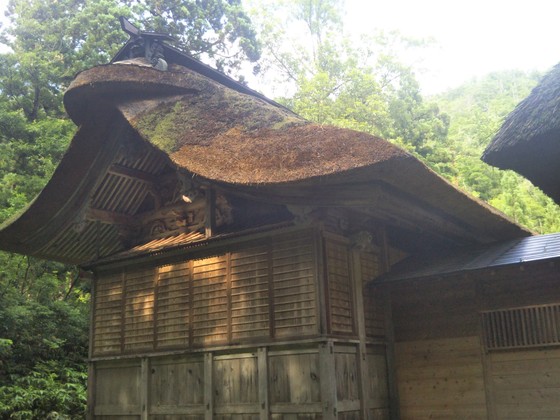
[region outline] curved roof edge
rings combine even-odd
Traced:
[[[504,169],[511,169],[526,177],[557,202],[560,203],[560,168],[558,164],[560,157],[560,63],[548,73],[526,98],[522,100],[506,118],[500,129],[482,155],[482,160],[489,164]]]
[[[61,231],[68,230],[87,204],[93,190],[113,160],[124,130],[150,144],[180,169],[200,178],[257,197],[274,196],[281,200],[307,200],[329,204],[330,194],[343,206],[389,206],[393,203],[414,203],[429,228],[438,228],[430,215],[436,215],[467,240],[484,243],[530,235],[527,231],[509,220],[496,210],[458,190],[408,153],[380,138],[351,130],[313,124],[270,101],[232,89],[189,69],[172,64],[169,71],[159,71],[136,62],[101,66],[80,73],[70,86],[65,96],[67,111],[80,128],[50,182],[26,211],[0,231],[0,248],[64,261],[64,255],[42,252],[43,247]],[[104,234],[108,243],[116,241],[117,232],[109,229],[100,233],[92,229],[82,236],[88,241]],[[68,234],[60,254],[72,246]],[[106,253],[121,252],[122,248],[106,248]],[[89,262],[68,260],[75,263]]]

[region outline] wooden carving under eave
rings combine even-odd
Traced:
[[[232,222],[232,216],[231,207],[224,195],[218,193],[213,193],[213,205],[209,207],[208,197],[210,190],[198,189],[195,194],[191,190],[190,198],[185,196],[178,202],[163,206],[157,210],[137,216],[141,227],[141,234],[138,242],[143,242],[155,239],[176,235],[180,233],[185,233],[197,231],[203,231],[207,228],[209,216],[213,219],[213,226],[218,227]],[[209,215],[209,210],[213,214]]]
[[[113,225],[118,231],[122,244],[126,248],[154,240],[196,231],[203,232],[207,226],[209,215],[208,211],[210,206],[212,220],[215,227],[231,223],[233,218],[230,204],[224,195],[215,193],[210,194],[211,188],[193,181],[189,174],[168,169],[156,176],[149,173],[115,163],[108,169],[106,181],[97,188],[102,190],[110,180],[115,187],[111,200],[92,200],[79,214],[73,224],[75,232],[83,231],[83,226],[92,222]],[[116,186],[120,185],[120,179],[136,182],[136,192],[134,196],[124,191],[118,191]],[[135,208],[134,213],[122,210]],[[92,196],[96,197],[97,190]]]

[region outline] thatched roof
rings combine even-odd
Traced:
[[[415,232],[432,230],[437,236],[453,238],[454,243],[483,243],[525,236],[529,233],[490,207],[456,189],[408,153],[384,140],[360,132],[310,123],[283,107],[242,86],[227,87],[217,78],[208,77],[186,67],[171,63],[167,72],[149,67],[142,58],[93,68],[79,74],[65,95],[65,105],[70,116],[80,128],[49,184],[27,211],[0,230],[0,248],[75,263],[84,263],[130,249],[125,233],[113,226],[93,221],[82,215],[97,217],[104,212],[122,212],[115,222],[121,225],[141,211],[144,189],[139,185],[178,170],[204,182],[252,199],[279,204],[349,207],[388,221]],[[140,170],[144,171],[143,179],[132,179]],[[121,143],[133,140],[135,147]]]
[[[267,103],[259,98],[230,90],[211,80],[183,67],[173,66],[171,71],[163,72],[134,64],[115,64],[95,68],[81,73],[70,86],[65,97],[66,108],[72,119],[79,125],[92,116],[92,108],[101,102],[116,107],[142,137],[169,155],[176,164],[199,176],[226,183],[252,185],[284,183],[343,172],[396,159],[415,160],[409,154],[386,141],[364,133],[310,123],[284,108]]]
[[[506,119],[499,131],[485,151],[482,158],[485,162],[503,169],[511,169],[525,176],[556,201],[560,203],[560,168],[558,164],[560,156],[560,63],[552,69],[533,90],[529,96],[522,101]]]

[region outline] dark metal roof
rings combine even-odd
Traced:
[[[488,246],[458,250],[454,252],[440,253],[437,257],[422,255],[413,256],[394,266],[391,271],[377,280],[381,282],[413,279],[438,276],[449,274],[455,274],[475,270],[556,258],[560,257],[560,233],[526,237],[498,243]]]

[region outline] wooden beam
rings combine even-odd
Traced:
[[[114,164],[108,169],[108,173],[114,175],[143,182],[148,184],[155,185],[158,181],[158,177],[150,173],[135,169],[116,164]]]
[[[95,385],[96,381],[95,374],[96,370],[95,369],[95,362],[89,362],[88,365],[87,391],[87,405],[86,420],[94,420],[95,406]]]
[[[268,356],[266,347],[259,347],[257,355],[258,359],[258,376],[259,398],[259,408],[260,412],[259,417],[260,420],[267,420],[270,418],[269,411],[268,383]]]
[[[95,375],[96,371],[95,367],[95,363],[91,361],[94,353],[94,340],[95,318],[95,302],[97,298],[96,291],[96,277],[89,283],[91,284],[90,297],[90,302],[89,304],[90,308],[89,321],[90,319],[89,335],[88,356],[90,360],[88,364],[87,393],[87,405],[86,420],[94,420],[95,398],[95,390],[96,380]]]
[[[329,340],[328,342],[320,344],[319,349],[319,358],[320,382],[323,419],[326,420],[335,420],[338,418],[337,405],[337,388],[335,367],[334,343]]]
[[[86,212],[86,219],[90,221],[97,221],[108,224],[125,225],[129,226],[137,224],[137,218],[133,216],[115,212],[92,208],[89,208]]]
[[[149,360],[146,356],[141,359],[141,367],[140,390],[141,420],[148,420],[149,416],[149,377],[150,379],[149,370]]]
[[[213,375],[213,352],[206,352],[204,356],[204,394],[205,416],[205,420],[212,420],[214,412],[213,399],[213,385],[212,381]]]
[[[209,238],[212,236],[215,230],[216,221],[215,212],[215,205],[216,201],[215,196],[215,191],[211,188],[206,189],[206,206],[205,229],[206,237]]]
[[[361,265],[361,252],[359,247],[355,246],[350,250],[351,264],[351,273],[354,292],[355,312],[357,323],[358,334],[360,343],[357,348],[357,353],[359,384],[360,406],[360,416],[363,420],[368,418],[368,410],[369,400],[374,397],[368,394],[369,387],[369,381],[374,380],[369,375],[369,370],[367,364],[367,352],[366,343],[367,339],[366,335],[364,306],[363,289],[363,279]]]
[[[399,225],[414,231],[429,230],[436,234],[456,238],[461,244],[466,241],[477,242],[483,241],[490,242],[494,240],[491,232],[482,231],[476,226],[472,226],[460,218],[441,209],[423,200],[411,195],[383,182],[372,183],[331,185],[327,187],[316,186],[310,187],[282,187],[259,189],[259,195],[255,196],[252,192],[240,188],[235,190],[236,194],[256,200],[277,204],[289,204],[297,206],[307,206],[312,202],[314,207],[342,207],[356,209],[362,213],[386,223]]]
[[[394,326],[392,316],[392,303],[390,286],[386,286],[384,290],[383,297],[384,313],[386,342],[387,340],[386,355],[388,380],[390,420],[400,420],[400,402],[398,390],[398,385],[396,373],[395,346]]]

